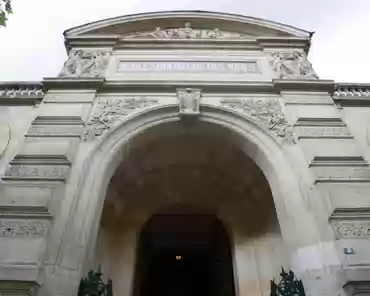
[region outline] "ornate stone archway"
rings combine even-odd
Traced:
[[[76,178],[82,182],[78,181],[68,194],[75,197],[75,206],[66,221],[66,226],[57,260],[59,267],[67,266],[76,270],[76,280],[79,279],[80,274],[90,268],[99,225],[106,189],[110,179],[118,164],[124,161],[129,146],[135,147],[135,139],[153,129],[157,129],[172,122],[182,122],[177,105],[165,105],[152,107],[133,116],[129,117],[113,128],[97,143],[81,163],[80,169],[76,167]],[[281,144],[275,134],[239,113],[221,107],[201,106],[202,113],[197,120],[218,127],[225,140],[234,142],[247,155],[253,159],[262,170],[268,179],[273,195],[275,204],[284,241],[292,253],[292,262],[298,266],[306,255],[302,251],[307,244],[311,247],[316,246],[318,242],[318,236],[315,222],[305,203],[305,198],[289,161],[284,152],[283,145],[293,145],[289,143]]]
[[[343,285],[347,283],[356,290],[356,285],[362,289],[370,259],[365,251],[369,245],[368,198],[370,174],[367,150],[361,129],[368,117],[367,110],[346,108],[367,103],[368,86],[339,85],[333,95],[334,81],[319,79],[307,59],[312,33],[294,27],[245,16],[195,11],[149,13],[115,18],[84,25],[65,32],[68,59],[58,77],[44,79],[41,92],[39,84],[1,86],[4,105],[19,97],[22,104],[40,104],[38,108],[31,108],[16,114],[25,121],[11,123],[12,139],[6,135],[7,144],[2,155],[2,198],[1,211],[2,219],[1,246],[5,246],[8,255],[0,258],[0,292],[16,282],[24,291],[40,286],[40,295],[74,295],[80,278],[91,266],[104,201],[109,181],[119,165],[127,160],[131,151],[156,130],[163,131],[172,126],[176,132],[189,127],[207,127],[226,143],[232,143],[263,172],[271,190],[284,242],[290,255],[291,267],[302,278],[308,295],[344,294]],[[248,296],[248,292],[240,288],[239,295]],[[360,271],[356,268],[360,263],[367,267]]]

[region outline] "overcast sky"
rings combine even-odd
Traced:
[[[67,0],[13,0],[14,14],[10,17],[7,28],[0,28],[0,80],[11,80],[19,81],[30,80],[37,81],[45,77],[51,77],[57,75],[66,58],[62,34],[64,30],[89,22],[111,17],[128,14],[164,10],[173,10],[194,9],[243,14],[267,19],[284,23],[315,32],[309,58],[320,77],[324,79],[333,79],[338,82],[370,82],[370,0],[227,0]]]

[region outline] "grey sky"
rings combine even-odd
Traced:
[[[89,0],[13,0],[14,14],[10,18],[7,28],[0,28],[0,80],[40,80],[44,77],[51,77],[57,75],[66,57],[62,33],[66,29],[89,22],[110,17],[134,13],[164,10],[173,10],[192,9],[236,13],[273,20],[315,32],[309,57],[320,77],[326,79],[333,79],[338,82],[370,82],[370,54],[370,0],[236,0],[105,0],[101,1]]]

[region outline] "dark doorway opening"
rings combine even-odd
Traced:
[[[235,296],[232,261],[229,238],[222,222],[213,215],[203,214],[163,214],[153,216],[145,225],[140,235],[136,270],[134,296]]]

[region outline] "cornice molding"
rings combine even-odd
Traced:
[[[43,83],[44,88],[46,91],[50,89],[66,89],[64,88],[73,89],[95,89],[99,88],[104,81],[104,78],[58,78],[52,77],[54,78],[44,78]]]
[[[370,220],[370,208],[365,207],[362,207],[358,208],[336,208],[332,213],[329,218],[329,220]]]
[[[306,91],[308,92],[313,91],[317,91],[326,92],[332,94],[334,90],[334,81],[332,80],[307,79],[296,79],[292,80],[288,79],[276,79],[274,80],[273,81],[273,86],[279,91]]]
[[[258,82],[254,81],[236,82],[214,81],[153,81],[155,80],[147,81],[121,81],[115,80],[113,81],[105,81],[101,88],[99,89],[101,92],[116,91],[120,91],[124,90],[128,92],[171,92],[176,91],[177,88],[199,88],[210,93],[214,92],[221,93],[245,93],[243,94],[256,93],[277,94],[271,82]]]

